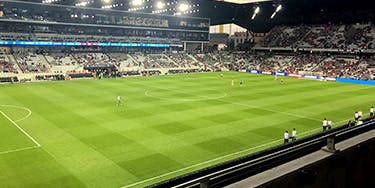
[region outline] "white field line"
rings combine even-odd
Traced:
[[[157,176],[141,181],[121,187],[122,188],[127,188],[132,187],[164,177],[170,175],[183,171],[190,169],[222,159],[240,154],[246,152],[259,148],[279,142],[283,142],[279,140],[275,140],[261,145],[260,145],[240,151],[223,156],[216,158],[187,167],[177,170],[173,171]],[[311,120],[321,122],[322,120],[296,114],[285,112],[267,109],[252,105],[250,105],[239,103],[228,101],[221,99],[216,99],[223,102],[227,102],[233,104],[252,108],[256,108],[276,113],[280,113],[283,114],[300,118],[310,119]],[[303,132],[300,134],[296,134],[299,135],[305,135],[312,132],[316,131],[323,128],[319,127],[308,131]],[[163,88],[152,86],[152,87],[160,89],[171,90],[169,91],[174,91],[173,89]],[[205,96],[195,95],[202,98],[210,99]],[[348,120],[343,120],[338,122],[333,122],[337,124]],[[146,89],[145,94],[146,96],[150,97],[152,97],[147,95],[147,91]],[[138,83],[137,84],[145,86],[145,85]],[[182,93],[184,92],[178,91]]]
[[[183,168],[173,171],[157,176],[141,181],[121,187],[122,188],[127,188],[132,187],[161,178],[167,176],[180,172],[187,170],[203,165],[213,162],[230,157],[244,153],[248,152],[252,150],[264,147],[278,142],[281,143],[282,143],[282,139],[278,139],[264,144],[253,147],[243,150],[229,154],[219,157],[206,161],[199,163]],[[314,132],[322,128],[316,128],[301,133],[301,134],[298,135],[305,135],[309,133]]]
[[[14,120],[14,122],[17,122],[22,121],[28,118],[32,115],[32,111],[28,108],[20,106],[10,105],[0,105],[0,106],[7,107],[22,109],[23,110],[28,111],[28,114],[24,117],[17,120]]]
[[[192,94],[201,98],[204,98],[202,99],[176,99],[170,98],[158,97],[150,94],[150,90],[147,90],[144,92],[145,96],[158,99],[165,100],[173,100],[189,102],[204,100],[206,99],[207,100],[216,100],[226,97],[228,95],[227,93],[222,91],[216,90],[214,91],[217,91],[223,94],[222,96],[210,98],[211,97],[207,97],[194,94]],[[183,92],[177,92],[175,93],[189,94],[191,93]],[[165,89],[168,90],[170,89]]]
[[[12,153],[22,151],[29,150],[41,147],[42,146],[30,146],[32,147],[28,147],[17,149],[11,150],[0,152],[0,155]]]
[[[40,147],[42,145],[38,142],[30,135],[24,130],[14,121],[8,116],[4,113],[5,112],[0,111],[1,114],[5,117],[15,126],[24,134],[32,141],[36,144],[36,146]]]
[[[259,107],[254,105],[245,104],[241,103],[233,102],[221,99],[222,98],[226,97],[227,95],[224,96],[219,98],[213,99],[212,99],[208,97],[195,94],[192,94],[196,96],[197,96],[201,98],[204,98],[208,100],[216,100],[232,104],[242,106],[253,108],[256,108],[271,112],[276,113],[282,114],[295,117],[307,119],[315,121],[321,122],[322,120],[300,115],[292,113],[285,112],[273,110],[266,108]],[[181,91],[176,91],[172,89],[164,88],[163,88],[152,86],[153,87],[160,89],[168,90],[171,91],[184,94],[190,94],[192,93],[189,93]],[[146,96],[150,97],[148,94],[148,90],[146,90],[145,93]],[[137,84],[142,85],[144,84],[139,84],[139,83]],[[223,93],[227,94],[226,92]]]
[[[307,119],[315,121],[321,122],[322,120],[314,118],[311,118],[307,116],[300,115],[292,113],[291,113],[280,111],[270,109],[256,106],[256,105],[245,104],[241,103],[228,101],[227,100],[217,99],[220,101],[225,102],[236,105],[248,107],[253,108],[257,108],[262,110],[271,112],[276,113],[282,114],[290,116],[294,116],[295,117]]]

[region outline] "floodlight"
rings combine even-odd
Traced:
[[[181,12],[187,11],[189,9],[189,5],[185,3],[182,3],[178,6],[178,10]]]
[[[165,3],[161,2],[163,1],[158,1],[157,3],[156,1],[155,7],[158,9],[163,9],[165,7]]]
[[[253,14],[251,18],[253,20],[254,20],[256,16],[260,11],[260,7],[258,7],[260,6],[256,7],[256,9],[255,9]]]
[[[143,4],[143,0],[132,0],[132,5],[135,6],[141,6]]]
[[[273,19],[275,17],[276,13],[275,11],[271,16],[270,18]]]
[[[111,0],[103,0],[101,1],[105,4],[110,4],[111,2]]]
[[[278,5],[276,9],[276,12],[278,12],[282,9],[282,5]]]
[[[257,7],[254,12],[254,14],[258,14],[260,10],[260,7]]]

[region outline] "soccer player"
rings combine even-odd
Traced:
[[[328,123],[326,118],[325,117],[322,123],[323,128],[323,132],[326,131],[327,127],[327,125]]]
[[[243,84],[243,81],[241,79],[240,81],[240,86],[244,85]]]
[[[281,77],[280,84],[284,84],[284,81]]]
[[[222,74],[221,72],[220,77],[223,78],[223,73]]]
[[[120,106],[122,101],[121,100],[121,96],[117,96],[117,106]]]
[[[370,109],[370,118],[372,118],[373,120],[374,116],[374,108],[373,105]]]
[[[277,80],[277,74],[275,72],[274,79],[275,80]]]
[[[297,132],[295,128],[293,128],[292,135],[292,142],[296,140],[296,136]]]

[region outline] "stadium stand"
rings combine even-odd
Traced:
[[[277,26],[272,29],[266,36],[264,40],[261,44],[262,47],[276,47],[283,48],[287,47],[302,48],[334,49],[352,49],[356,50],[365,49],[374,49],[375,31],[374,25],[371,23],[367,24],[336,25],[330,24],[320,25],[304,26],[306,25],[289,27],[281,26]]]
[[[186,5],[189,11],[174,13],[180,1],[174,1],[166,5],[176,7],[161,13],[144,12],[155,5],[134,8],[131,2],[127,5],[112,4],[109,8],[102,6],[113,1],[87,1],[88,6],[78,6],[69,1],[41,1],[3,0],[0,4],[0,82],[10,83],[36,81],[55,81],[86,78],[96,79],[135,76],[154,76],[172,74],[185,74],[197,72],[235,71],[247,73],[265,74],[296,77],[323,81],[345,79],[375,83],[375,23],[350,15],[351,11],[340,10],[333,15],[330,9],[319,8],[310,10],[288,7],[286,12],[275,9],[281,3],[286,6],[302,0],[266,1],[268,5],[262,8],[261,15],[250,21],[248,16],[262,3],[241,5],[218,1],[194,1],[204,5],[208,2],[221,4],[210,5],[204,13],[198,13],[200,4]],[[322,152],[322,147],[334,156],[336,143],[374,130],[374,120],[367,117],[368,110],[365,118],[359,120],[355,126],[341,125],[329,130],[293,140],[293,142],[259,151],[209,167],[148,186],[150,187],[223,187],[315,152]],[[131,174],[133,179],[125,187],[139,186],[143,183],[155,183],[159,177],[166,178],[184,171],[200,167],[189,160],[173,173],[170,168],[145,176],[135,171],[152,171],[147,163],[132,172],[132,167],[138,168],[135,163],[129,168],[122,157],[125,150],[118,153],[120,146],[114,147],[112,141],[122,141],[122,133],[136,127],[127,126],[120,130],[115,121],[108,130],[104,125],[93,131],[97,135],[91,140],[91,132],[84,134],[67,134],[71,137],[76,137],[93,153],[86,153],[92,162],[101,157],[114,156],[109,161],[126,165],[115,165],[123,169],[113,172],[109,167],[106,175],[117,178],[114,182],[119,184],[123,175]],[[254,99],[247,104],[221,99],[232,94],[214,89],[210,92],[220,95],[212,97],[201,96],[190,91],[188,86],[186,89],[193,98],[197,95],[200,99],[184,104],[191,99],[181,99],[177,107],[159,104],[164,108],[174,108],[176,114],[181,112],[191,116],[184,108],[195,112],[193,105],[207,101],[213,103],[223,103],[228,107],[241,106],[239,115],[258,115],[280,111],[278,118],[291,113],[283,110],[283,101],[275,97],[277,107],[272,106],[258,107],[252,102],[269,91],[256,93]],[[109,121],[111,114],[121,110],[98,109],[96,114],[79,115],[78,110],[86,111],[85,105],[92,101],[81,100],[83,95],[77,94],[77,112],[63,105],[57,106],[56,102],[60,97],[49,99],[50,105],[47,109],[55,109],[58,118],[46,117],[43,121],[53,122],[63,120],[64,116],[85,120],[86,124],[97,120],[93,116],[101,118],[99,122]],[[250,47],[244,51],[235,51],[241,48],[229,48],[229,36],[218,38],[222,33],[216,34],[216,42],[228,44],[221,50],[217,50],[218,46],[210,44],[210,25],[232,23],[247,27],[247,31],[242,32],[244,45]],[[149,100],[126,100],[126,113],[120,112],[119,118],[131,117],[128,107],[137,106],[136,118],[145,115],[141,109],[149,106],[151,100],[163,101],[164,97],[158,97],[157,92],[169,92],[168,88],[159,88],[140,83],[132,82]],[[49,181],[25,183],[24,185],[43,185],[52,186],[63,180],[72,178],[82,186],[97,186],[89,182],[96,178],[88,175],[92,169],[88,166],[85,177],[65,174],[54,177],[45,175]],[[98,138],[103,130],[116,133],[120,137],[100,145]],[[88,98],[100,97],[104,94],[111,94],[104,80]],[[65,129],[58,134],[73,133],[85,128],[74,124],[65,126],[56,123],[56,127]],[[0,151],[0,155],[39,148],[41,145],[12,150]],[[50,154],[74,165],[68,155],[61,157],[46,144]],[[179,132],[174,124],[182,123],[175,120],[170,125],[177,130],[157,130],[157,126],[151,128],[162,133],[171,132],[175,135]],[[50,93],[66,96],[80,84],[71,84],[67,93],[61,93],[52,89]],[[156,150],[156,154],[142,159],[160,158],[161,163],[169,160]],[[296,113],[296,120],[284,121],[299,124],[309,121]],[[32,129],[38,126],[46,126],[42,124],[28,127],[38,139],[44,135]],[[311,104],[302,97],[295,105],[305,107]],[[303,90],[310,87],[305,86],[297,89],[287,89],[297,96]],[[8,119],[19,129],[24,132],[16,123],[25,119],[32,113],[30,109],[30,114],[14,122],[0,111]],[[93,141],[104,148],[110,147],[111,155],[101,151]],[[362,12],[371,19],[374,15],[371,10]],[[360,89],[351,90],[349,86],[344,96],[349,95]],[[201,164],[207,165],[214,162],[203,158]],[[319,121],[321,114],[313,114],[315,123]],[[182,91],[169,91],[177,95],[186,96]],[[117,88],[112,91],[124,95],[132,91],[120,92]],[[133,119],[134,124],[144,124],[143,120]],[[227,125],[219,119],[212,124]],[[322,82],[317,84],[317,88],[329,85]],[[225,8],[230,14],[216,12]],[[181,132],[188,132],[190,128],[186,125]],[[218,15],[209,19],[212,10]],[[273,18],[271,10],[281,16]],[[100,107],[101,103],[98,99],[94,104]],[[116,78],[116,87],[122,87]],[[36,114],[42,110],[34,107]],[[320,4],[329,0],[317,0]],[[342,19],[349,14],[350,20]],[[158,114],[150,113],[151,119]],[[11,98],[17,102],[18,95]],[[307,17],[298,17],[306,12]],[[221,162],[226,157],[218,156]],[[270,126],[263,130],[272,131]],[[330,16],[336,17],[331,23]],[[41,92],[29,94],[37,96]],[[254,28],[260,32],[249,31]],[[135,140],[133,134],[129,141]],[[255,145],[257,149],[265,146]],[[199,148],[198,142],[193,148]],[[242,86],[242,81],[235,80]],[[190,136],[195,139],[195,132]],[[133,155],[134,161],[139,156]],[[288,12],[298,10],[295,14]],[[331,98],[337,96],[329,93]],[[26,100],[19,103],[28,104]],[[233,118],[238,114],[227,116]],[[217,152],[208,150],[209,154]],[[152,3],[147,0],[141,3]],[[196,16],[185,16],[189,13]],[[248,129],[255,132],[260,130]],[[179,164],[177,159],[172,161]],[[283,87],[283,80],[279,86]],[[278,122],[282,126],[283,121]]]
[[[10,60],[10,55],[8,55],[5,51],[1,50],[0,55],[0,73],[18,73],[18,72],[15,66]]]

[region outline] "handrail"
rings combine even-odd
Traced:
[[[348,127],[345,125],[323,132],[314,134],[291,143],[277,146],[252,154],[233,160],[216,165],[180,176],[158,183],[148,186],[149,188],[164,187],[173,187],[177,188],[182,187],[198,187],[203,184],[207,187],[210,185],[216,187],[220,187],[232,182],[237,181],[278,165],[318,150],[327,144],[327,138],[335,138],[338,142],[375,128],[375,122],[368,118],[363,120],[365,123],[359,126],[352,127]]]

